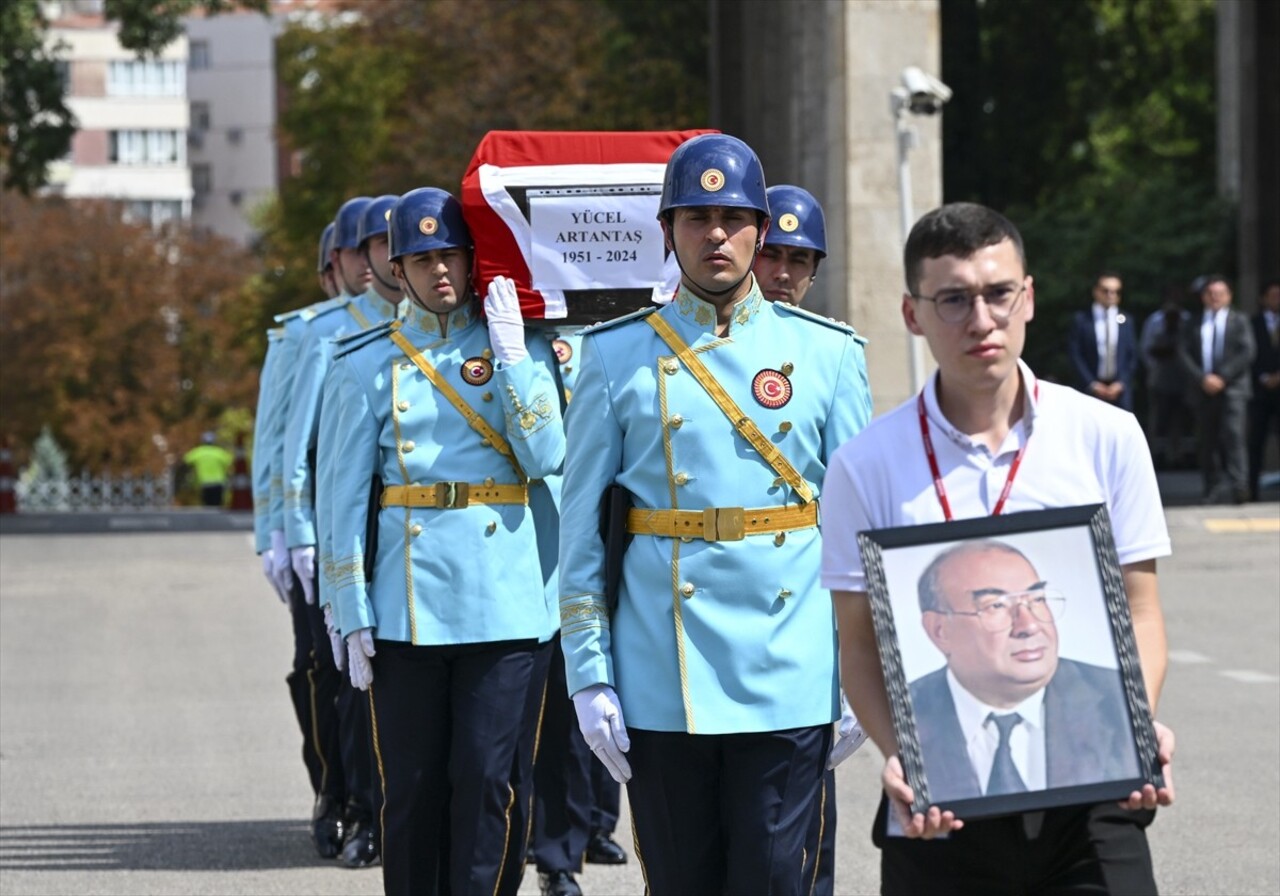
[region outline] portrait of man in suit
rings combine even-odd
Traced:
[[[948,547],[931,560],[917,582],[922,625],[929,640],[946,659],[945,666],[910,682],[910,694],[931,799],[935,802],[1064,787],[1138,777],[1139,768],[1120,671],[1060,657],[1058,622],[1071,598],[1055,591],[1017,547],[997,540],[976,540]]]

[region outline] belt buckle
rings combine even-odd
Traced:
[[[725,541],[740,541],[745,539],[745,507],[725,507],[723,508],[706,508],[703,512],[703,539],[710,542]]]
[[[469,483],[455,481],[437,482],[434,487],[436,506],[441,509],[455,509],[464,508],[469,505]]]

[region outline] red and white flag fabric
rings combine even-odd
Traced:
[[[575,295],[599,290],[641,296],[640,304],[669,301],[680,278],[673,258],[666,257],[656,216],[666,164],[672,152],[684,141],[712,130],[611,132],[492,131],[480,141],[463,179],[461,199],[465,218],[475,243],[475,287],[483,295],[494,276],[507,276],[516,282],[522,312],[526,319],[558,320],[569,316]]]

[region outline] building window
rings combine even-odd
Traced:
[[[232,205],[236,207],[240,206],[243,200],[243,195],[241,191],[231,191],[229,195],[229,200]]]
[[[209,103],[198,101],[190,103],[190,126],[193,131],[206,131],[210,129],[211,125],[211,112]]]
[[[243,134],[241,129],[237,128],[232,128],[227,130],[227,140],[230,145],[234,146],[238,146],[242,141]]]
[[[185,139],[180,139],[181,132],[173,130],[114,130],[109,132],[109,147],[108,158],[110,162],[123,165],[154,165],[159,166],[186,165]]]
[[[198,196],[208,194],[212,188],[212,173],[210,164],[197,164],[192,166],[191,172],[192,176],[192,186],[194,193]]]
[[[209,45],[207,40],[191,40],[189,43],[189,68],[193,70],[206,69],[210,67],[210,58]]]
[[[184,96],[186,91],[184,66],[178,60],[132,59],[111,61],[108,66],[106,87],[108,96],[130,97]]]
[[[183,203],[179,200],[130,200],[125,203],[122,216],[125,221],[131,223],[147,224],[154,228],[158,228],[168,223],[179,220],[183,217]]]

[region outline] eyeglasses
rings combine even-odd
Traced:
[[[943,290],[932,296],[911,295],[912,298],[933,303],[939,318],[948,324],[958,324],[967,320],[973,312],[976,300],[981,297],[992,319],[998,324],[1005,324],[1020,307],[1026,288],[1025,282],[1016,287],[1010,284],[994,286],[975,292],[960,290]]]
[[[996,595],[985,601],[974,611],[961,611],[949,609],[937,609],[933,611],[947,615],[976,617],[983,628],[990,632],[1008,632],[1013,628],[1016,609],[1025,609],[1038,622],[1047,624],[1061,619],[1065,609],[1065,596],[1056,591],[1041,589],[1032,591]]]

